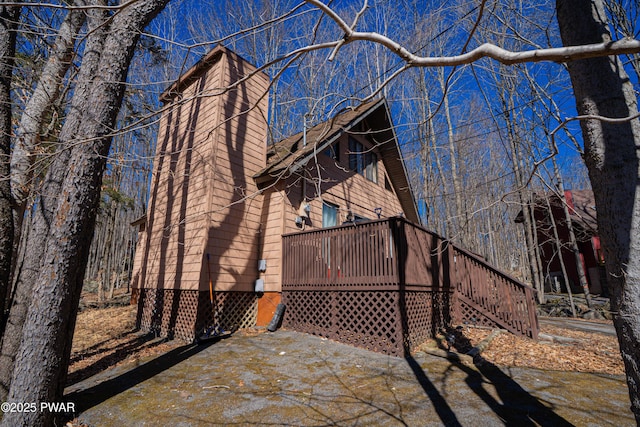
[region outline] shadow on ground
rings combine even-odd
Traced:
[[[75,403],[77,411],[83,412],[139,384],[188,359],[192,356],[202,351],[219,340],[211,340],[207,343],[187,345],[173,349],[138,366],[130,367],[124,372],[114,377],[98,382],[94,385],[79,392],[73,392],[66,395],[66,399]],[[146,342],[153,339],[153,335],[144,335],[137,338],[127,345],[119,349],[117,353],[125,357],[127,348],[136,346],[136,342]],[[69,380],[68,384],[73,385],[78,382]],[[162,341],[156,340],[154,344],[158,346]],[[77,375],[82,375],[86,372],[82,369]],[[88,369],[96,369],[95,365],[90,365]]]
[[[72,364],[78,362],[82,359],[90,358],[98,355],[105,354],[83,367],[68,374],[67,379],[67,386],[72,385],[86,379],[103,371],[108,368],[117,364],[128,358],[133,350],[137,352],[148,350],[163,344],[166,340],[157,338],[155,334],[141,334],[136,330],[132,330],[120,338],[117,344],[112,346],[106,346],[108,340],[97,344],[84,350],[81,354],[71,358],[70,363]]]
[[[80,412],[80,420],[90,425],[292,425],[309,426],[332,425],[394,425],[417,426],[537,425],[550,426],[584,425],[615,426],[634,425],[624,378],[569,372],[547,372],[529,369],[504,370],[488,364],[471,366],[420,353],[405,359],[382,355],[305,334],[281,330],[275,333],[252,336],[237,335],[221,341],[182,347],[135,366],[114,368],[68,388],[65,401],[75,402]]]

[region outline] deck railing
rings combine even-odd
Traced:
[[[283,240],[283,290],[293,286],[297,289],[343,289],[347,287],[361,287],[386,288],[396,286],[398,273],[394,257],[393,237],[389,225],[385,222],[369,222],[357,226],[328,228],[313,231],[284,235]]]
[[[371,347],[362,342],[376,342],[370,346],[392,348],[383,351],[398,354],[429,336],[446,323],[470,323],[500,327],[521,335],[537,338],[538,329],[533,289],[490,266],[479,257],[453,245],[439,236],[401,218],[390,218],[358,224],[283,235],[283,298],[294,305],[288,315],[288,323],[307,332],[334,338],[347,330],[356,345]]]
[[[515,334],[537,339],[539,330],[535,300],[535,291],[532,287],[528,286],[493,267],[476,255],[452,245],[453,252],[455,273],[455,297],[453,318],[461,323],[470,323],[503,328]]]
[[[448,242],[439,236],[401,218],[391,218],[383,220],[283,235],[283,289],[294,287],[299,290],[304,289],[343,289],[350,288],[359,289],[363,287],[370,289],[396,289],[400,286],[410,289],[436,288],[441,289],[450,287],[450,267],[452,259],[448,247]]]

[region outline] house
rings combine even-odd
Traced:
[[[205,328],[215,324],[227,329],[268,324],[281,298],[282,286],[282,234],[400,215],[418,224],[419,218],[386,102],[382,98],[340,112],[327,122],[318,124],[271,146],[267,146],[268,78],[232,51],[219,46],[199,61],[162,94],[163,112],[161,117],[147,215],[136,222],[139,232],[132,282],[132,302],[138,304],[138,325],[143,329],[191,341]]]
[[[583,293],[583,289],[580,284],[575,257],[570,244],[570,235],[562,200],[558,195],[552,193],[549,197],[550,211],[545,198],[538,196],[534,206],[534,215],[539,249],[546,286],[549,291],[566,289],[560,263],[553,225],[555,223],[559,240],[562,248],[561,257],[566,269],[570,287],[573,292]],[[564,194],[570,216],[572,226],[579,250],[581,263],[585,271],[590,293],[607,295],[606,278],[604,271],[604,258],[598,233],[596,208],[594,196],[592,190],[566,190]],[[515,221],[522,221],[522,211]]]

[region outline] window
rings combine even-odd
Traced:
[[[340,161],[339,142],[335,142],[335,143],[331,145],[324,150],[323,154],[329,157],[339,163]]]
[[[363,170],[363,162],[362,155],[363,147],[361,143],[353,138],[349,136],[349,169],[358,173],[362,174]]]
[[[364,145],[353,137],[349,137],[349,169],[362,175],[369,180],[377,183],[377,155],[373,152],[365,149]]]
[[[354,214],[350,212],[347,216],[345,221],[341,224],[343,225],[363,223],[362,222],[370,221],[370,219],[366,217],[355,214]]]
[[[322,223],[322,227],[332,227],[337,225],[338,210],[338,206],[324,202],[323,204]]]
[[[377,184],[377,157],[375,153],[371,152],[367,152],[365,155],[365,165],[364,176],[369,180]]]
[[[388,176],[385,176],[385,189],[389,191],[393,191],[392,188],[390,181],[389,182]]]

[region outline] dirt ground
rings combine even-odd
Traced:
[[[151,335],[141,333],[135,329],[136,307],[129,304],[129,296],[120,291],[111,301],[98,303],[95,294],[83,295],[81,302],[74,335],[70,362],[67,379],[67,384],[73,384],[96,374],[110,367],[132,362],[138,359],[163,353],[184,343],[163,340]]]
[[[563,342],[554,342],[542,338],[537,341],[518,337],[507,332],[503,332],[491,341],[489,345],[482,353],[483,358],[500,367],[526,367],[547,370],[574,372],[586,372],[616,375],[624,375],[624,368],[616,337],[594,332],[585,332],[543,325],[540,331],[542,336],[560,339]],[[491,330],[465,327],[461,332],[475,346],[492,332]]]
[[[84,296],[82,306],[86,308],[80,312],[77,322],[67,383],[73,384],[108,368],[166,352],[183,344],[178,341],[166,341],[153,336],[143,334],[135,330],[136,307],[127,304],[128,299],[126,295],[118,294],[113,302],[98,304],[92,295]],[[527,367],[549,370],[586,372],[622,375],[624,371],[616,337],[593,332],[583,332],[543,325],[540,332],[543,336],[560,337],[562,342],[551,342],[547,340],[535,341],[517,337],[508,333],[502,333],[492,340],[482,354],[484,359],[502,367]],[[461,351],[476,345],[490,334],[492,330],[470,327],[464,327],[459,331],[467,345]],[[262,331],[253,329],[236,332],[240,334],[257,334]],[[434,346],[439,343],[431,342],[425,346]]]

